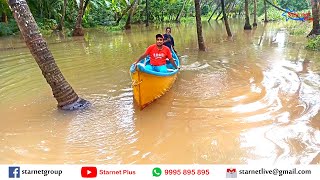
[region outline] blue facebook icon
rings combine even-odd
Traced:
[[[20,167],[9,167],[9,178],[20,178]]]

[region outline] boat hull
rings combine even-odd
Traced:
[[[137,69],[139,70],[135,71],[132,75],[133,84],[133,94],[135,102],[137,103],[141,110],[143,109],[151,103],[162,96],[163,95],[169,90],[170,90],[174,83],[177,77],[177,73],[170,76],[158,76],[151,74],[146,73]]]
[[[132,81],[133,94],[135,102],[137,103],[141,110],[157,99],[163,95],[169,90],[170,90],[174,83],[177,78],[177,75],[180,69],[175,69],[172,64],[168,60],[166,64],[168,72],[159,72],[153,71],[145,67],[150,64],[150,56],[142,60],[136,65],[132,64],[130,68],[130,72]],[[173,49],[171,49],[172,56],[175,63],[180,68],[180,62],[179,58]]]

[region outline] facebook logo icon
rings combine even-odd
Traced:
[[[9,167],[9,178],[20,178],[20,167]]]

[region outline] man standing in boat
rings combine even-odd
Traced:
[[[164,45],[168,47],[170,50],[172,46],[172,50],[173,49],[175,53],[177,53],[175,49],[174,48],[174,39],[171,34],[171,28],[169,27],[167,27],[165,31],[167,32],[163,35],[164,39]]]
[[[178,68],[174,61],[172,57],[171,51],[168,47],[163,45],[164,44],[164,40],[162,35],[161,34],[157,34],[156,37],[156,44],[150,45],[145,52],[138,60],[134,62],[135,65],[141,60],[145,58],[149,55],[150,57],[150,66],[149,64],[145,66],[145,70],[146,69],[153,71],[162,72],[167,72],[166,59],[168,58],[172,65],[177,69],[179,69]]]

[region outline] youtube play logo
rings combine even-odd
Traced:
[[[81,176],[84,178],[93,178],[97,177],[97,168],[95,167],[82,167],[81,170]]]

